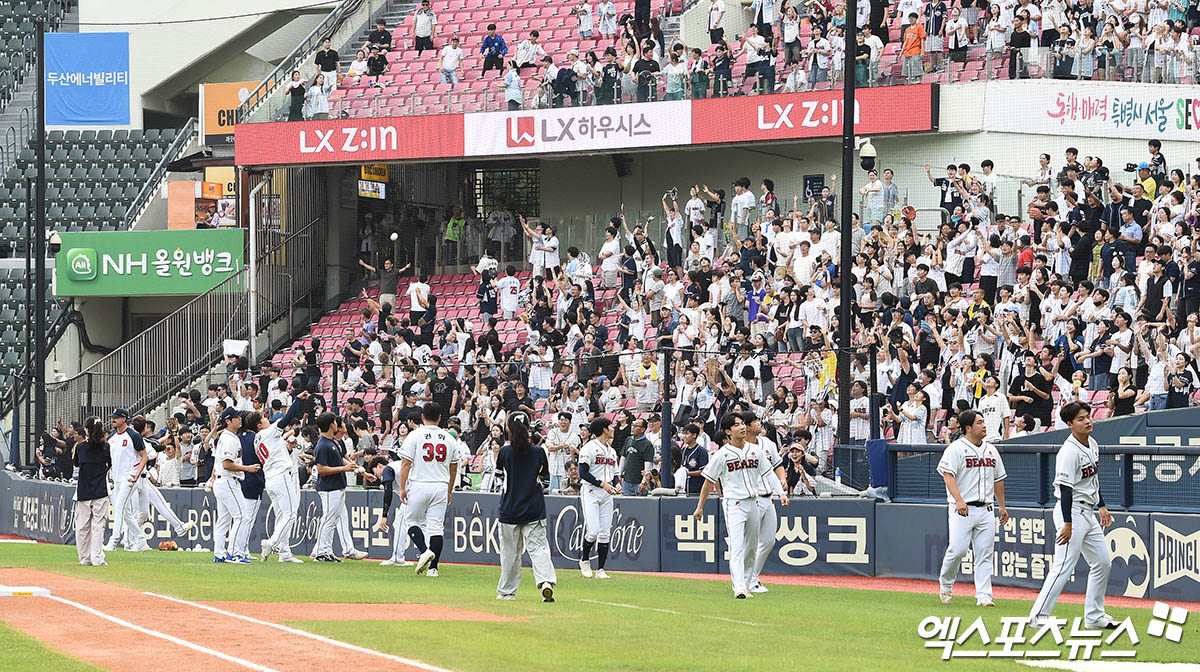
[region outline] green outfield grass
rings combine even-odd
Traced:
[[[0,567],[31,567],[199,601],[392,602],[437,604],[527,619],[504,623],[420,621],[297,621],[288,625],[362,646],[466,672],[498,670],[797,670],[909,670],[989,668],[1029,670],[1008,659],[966,660],[942,663],[939,650],[925,650],[915,629],[926,615],[959,616],[969,622],[982,613],[991,636],[1000,635],[1000,617],[1026,615],[1030,602],[999,600],[997,609],[981,611],[968,596],[947,607],[938,603],[936,595],[833,588],[772,586],[769,594],[735,602],[727,582],[615,574],[612,581],[584,580],[577,571],[559,571],[558,602],[546,605],[537,598],[529,569],[517,602],[495,601],[496,567],[447,565],[436,580],[415,576],[410,568],[384,568],[373,562],[348,562],[338,565],[257,563],[246,566],[212,565],[209,554],[151,552],[110,554],[108,568],[78,567],[73,547],[8,545],[0,556]],[[1108,612],[1117,619],[1132,615],[1141,639],[1137,661],[1194,661],[1200,658],[1200,616],[1189,616],[1181,645],[1144,636],[1149,611],[1111,607]],[[13,630],[0,629],[0,650],[17,650],[17,657],[0,656],[0,670],[54,669],[58,671],[93,669],[84,664],[44,664],[51,653]],[[1063,604],[1056,615],[1069,618],[1083,614],[1081,605]],[[647,610],[595,604],[586,600],[633,605]]]
[[[3,622],[3,610],[0,606],[0,653],[0,670],[55,670],[55,672],[96,672],[100,669],[88,663],[78,660],[46,647],[37,640],[21,632],[15,630]],[[32,599],[30,598],[12,598],[16,599]]]

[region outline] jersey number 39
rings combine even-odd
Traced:
[[[447,447],[443,444],[437,444],[425,443],[422,447],[424,453],[423,457],[424,461],[429,462],[435,461],[440,462],[445,462],[447,455]]]

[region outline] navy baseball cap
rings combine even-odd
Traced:
[[[117,408],[119,409],[115,409],[110,418],[129,418],[129,414],[128,411],[122,408]]]
[[[230,407],[225,409],[220,416],[220,422],[227,422],[231,419],[235,417],[240,417],[241,413],[235,408]]]

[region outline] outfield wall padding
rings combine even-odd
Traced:
[[[947,540],[947,507],[941,505],[878,503],[867,499],[795,499],[789,508],[775,502],[780,521],[776,542],[763,574],[855,575],[936,580]],[[695,498],[616,498],[609,565],[613,570],[713,573],[729,571],[725,529],[718,499],[710,499],[700,520],[694,519]],[[1200,601],[1200,515],[1114,512],[1114,524],[1106,533],[1113,559],[1108,594],[1176,601]],[[25,480],[0,471],[0,532],[54,543],[74,544],[72,485]],[[1039,588],[1054,552],[1054,530],[1051,509],[1010,508],[1010,522],[997,532],[993,573],[995,585]],[[446,561],[498,565],[498,494],[455,493],[447,513],[443,556]],[[159,514],[143,527],[151,546],[172,538],[185,550],[200,547],[211,553],[216,498],[201,489],[163,489],[164,497],[181,517],[198,523],[186,538],[177,538]],[[555,566],[569,570],[579,561],[583,534],[579,498],[552,496],[547,498],[549,541]],[[382,507],[383,493],[377,490],[351,490],[346,497],[354,546],[367,550],[372,558],[389,557],[392,537],[373,528]],[[316,541],[321,512],[316,492],[304,489],[292,537],[294,554],[310,555]],[[266,498],[254,522],[251,550],[256,552],[258,540],[274,529],[274,514]],[[1082,593],[1086,582],[1086,564],[1081,558],[1067,590]],[[960,570],[960,580],[971,580],[970,555]]]

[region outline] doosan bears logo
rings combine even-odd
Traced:
[[[521,116],[519,117],[511,117],[506,120],[506,126],[507,130],[506,143],[508,147],[532,147],[535,142],[536,122],[532,116]]]

